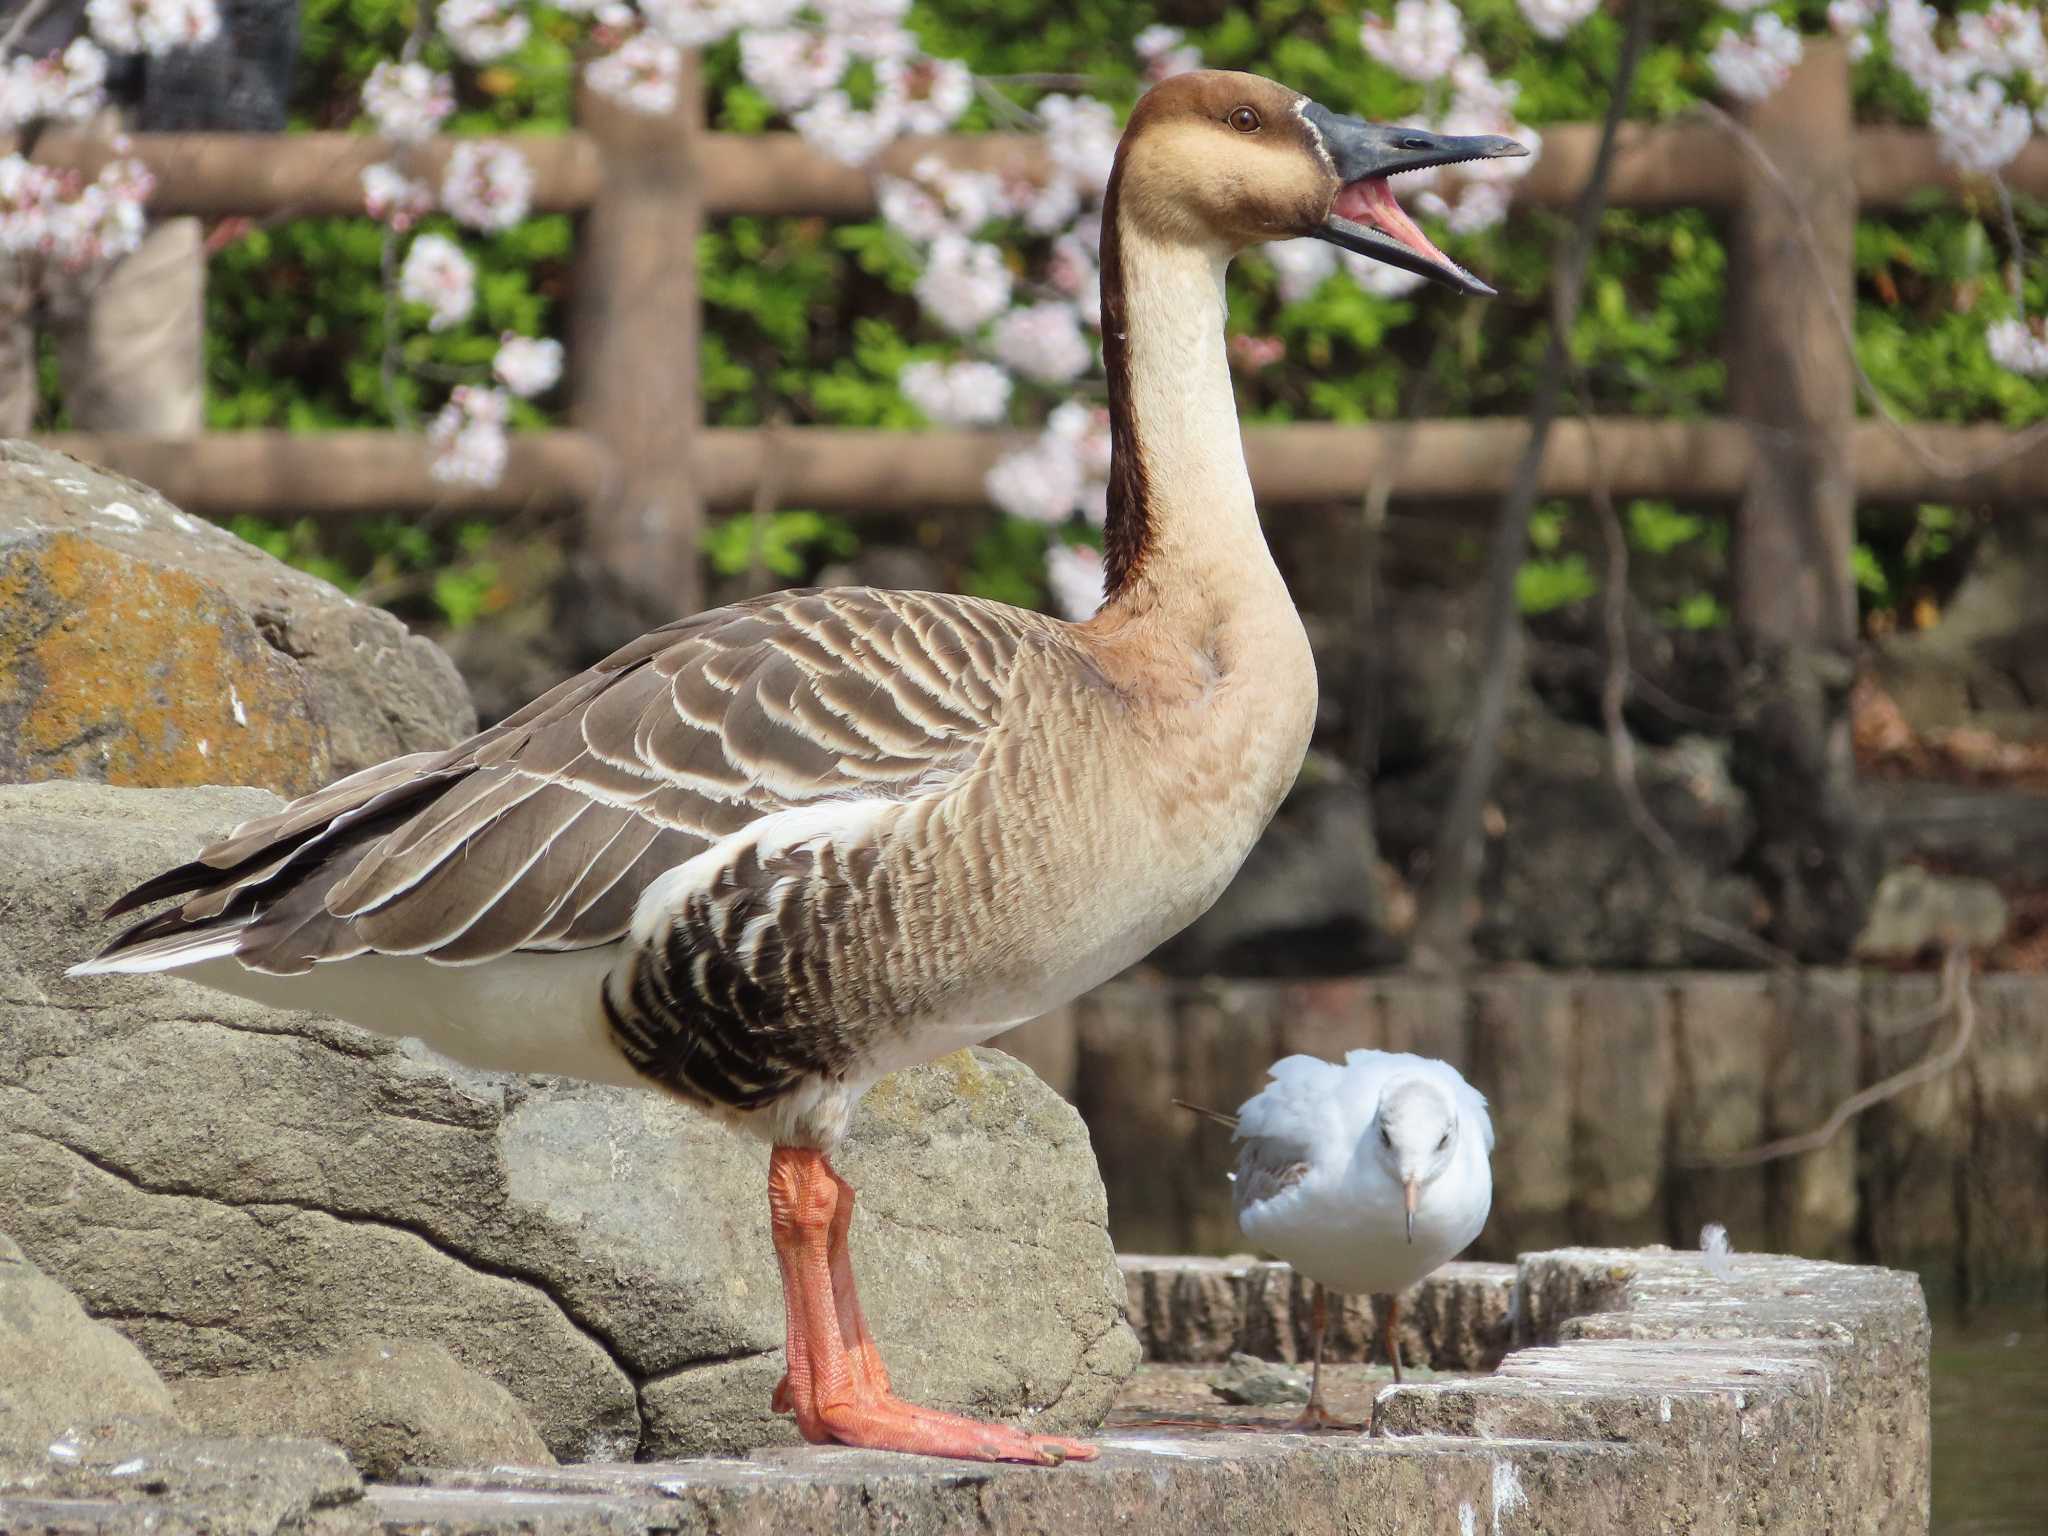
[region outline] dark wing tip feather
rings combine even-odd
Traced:
[[[133,912],[164,898],[186,895],[215,885],[225,877],[223,871],[200,860],[195,860],[154,876],[120,897],[103,912],[102,920],[109,920]]]
[[[1239,1117],[1210,1109],[1178,1098],[1169,1100],[1173,1105],[1208,1119],[1235,1132],[1239,1123]]]

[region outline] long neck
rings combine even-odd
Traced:
[[[1216,594],[1263,595],[1266,574],[1278,581],[1258,521],[1243,452],[1225,347],[1224,254],[1151,237],[1122,216],[1118,175],[1105,202],[1102,258],[1103,328],[1113,452],[1105,531],[1107,607],[1127,610],[1208,603]]]

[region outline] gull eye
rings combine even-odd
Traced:
[[[1380,1138],[1383,1144],[1391,1150],[1392,1144],[1391,1137],[1386,1126],[1382,1124],[1379,1129]]]
[[[1258,131],[1261,126],[1261,120],[1258,113],[1249,106],[1239,106],[1230,113],[1227,120],[1231,126],[1239,132],[1250,133]]]
[[[1441,1151],[1447,1149],[1450,1143],[1450,1133],[1446,1131],[1437,1144],[1436,1150]]]

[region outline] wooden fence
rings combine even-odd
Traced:
[[[1174,1096],[1230,1112],[1261,1087],[1269,1064],[1294,1051],[1335,1060],[1354,1047],[1406,1050],[1451,1060],[1489,1098],[1497,1134],[1493,1215],[1469,1258],[1512,1259],[1518,1252],[1573,1243],[1696,1246],[1704,1223],[1723,1223],[1737,1247],[1917,1268],[1936,1302],[2048,1302],[2048,979],[2002,974],[1974,982],[1975,1033],[1959,1066],[1854,1118],[1825,1149],[1757,1166],[1716,1170],[1695,1162],[1815,1129],[1838,1103],[1954,1038],[1935,976],[1812,971],[1776,977],[1751,973],[1506,973],[1457,982],[1394,977],[1279,983],[1122,979],[992,1043],[1026,1061],[1074,1103],[1088,1123],[1108,1193],[1112,1236],[1121,1252],[1243,1253],[1226,1175],[1234,1162],[1229,1133],[1172,1106]]]
[[[489,519],[535,508],[582,511],[593,551],[658,613],[688,612],[698,596],[697,531],[704,507],[747,504],[765,483],[777,502],[851,512],[981,507],[985,470],[1019,438],[1003,431],[923,433],[908,453],[899,434],[802,427],[767,432],[704,427],[695,365],[700,319],[691,254],[705,220],[746,213],[867,217],[875,206],[869,177],[821,158],[790,133],[741,136],[707,132],[694,64],[672,117],[647,119],[589,99],[576,132],[522,142],[535,173],[535,207],[580,214],[570,340],[570,428],[516,437],[508,473],[495,488],[455,490],[433,481],[418,437],[382,432],[210,434],[180,442],[111,436],[56,436],[57,446],[154,484],[182,506],[209,516],[284,510],[337,519],[434,505]],[[1611,493],[1712,501],[1741,499],[1796,459],[1786,494],[1818,479],[1858,501],[2035,500],[2048,480],[2048,438],[2014,455],[2011,436],[1993,427],[1916,427],[1917,450],[1887,426],[1857,419],[1847,365],[1786,368],[1786,315],[1803,316],[1808,353],[1842,352],[1839,331],[1856,210],[1903,208],[1932,189],[1964,187],[1926,132],[1855,127],[1848,114],[1847,64],[1838,46],[1816,44],[1796,79],[1753,121],[1761,145],[1781,169],[1766,170],[1728,133],[1704,121],[1626,130],[1608,200],[1623,209],[1699,205],[1733,210],[1745,237],[1736,246],[1769,263],[1770,304],[1738,306],[1727,331],[1732,398],[1747,403],[1749,421],[1604,418],[1559,425],[1542,476],[1546,495]],[[1498,492],[1526,436],[1519,419],[1255,427],[1245,433],[1255,488],[1268,505],[1350,498],[1384,475],[1395,498],[1474,498]],[[280,217],[358,213],[362,168],[392,153],[383,141],[346,133],[281,136],[137,135],[129,143],[159,179],[153,207],[166,214]],[[1518,205],[1561,209],[1574,199],[1593,162],[1598,131],[1588,123],[1547,127],[1540,160],[1514,191]],[[1029,178],[1045,171],[1031,137],[994,134],[897,143],[882,164],[900,173],[924,154]],[[91,174],[113,153],[109,144],[72,129],[40,137],[34,158]],[[2016,190],[2048,198],[2048,140],[2033,139],[2007,174]],[[451,144],[425,145],[419,165],[437,167]]]

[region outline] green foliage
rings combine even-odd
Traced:
[[[823,560],[846,558],[857,550],[858,540],[844,522],[814,511],[788,510],[769,513],[758,520],[747,514],[715,520],[704,531],[703,546],[715,574],[727,577],[743,576],[756,567],[789,583]]]
[[[1516,593],[1519,606],[1524,616],[1537,616],[1589,598],[1599,591],[1599,585],[1583,555],[1574,551],[1554,559],[1533,559],[1525,562],[1517,576]]]

